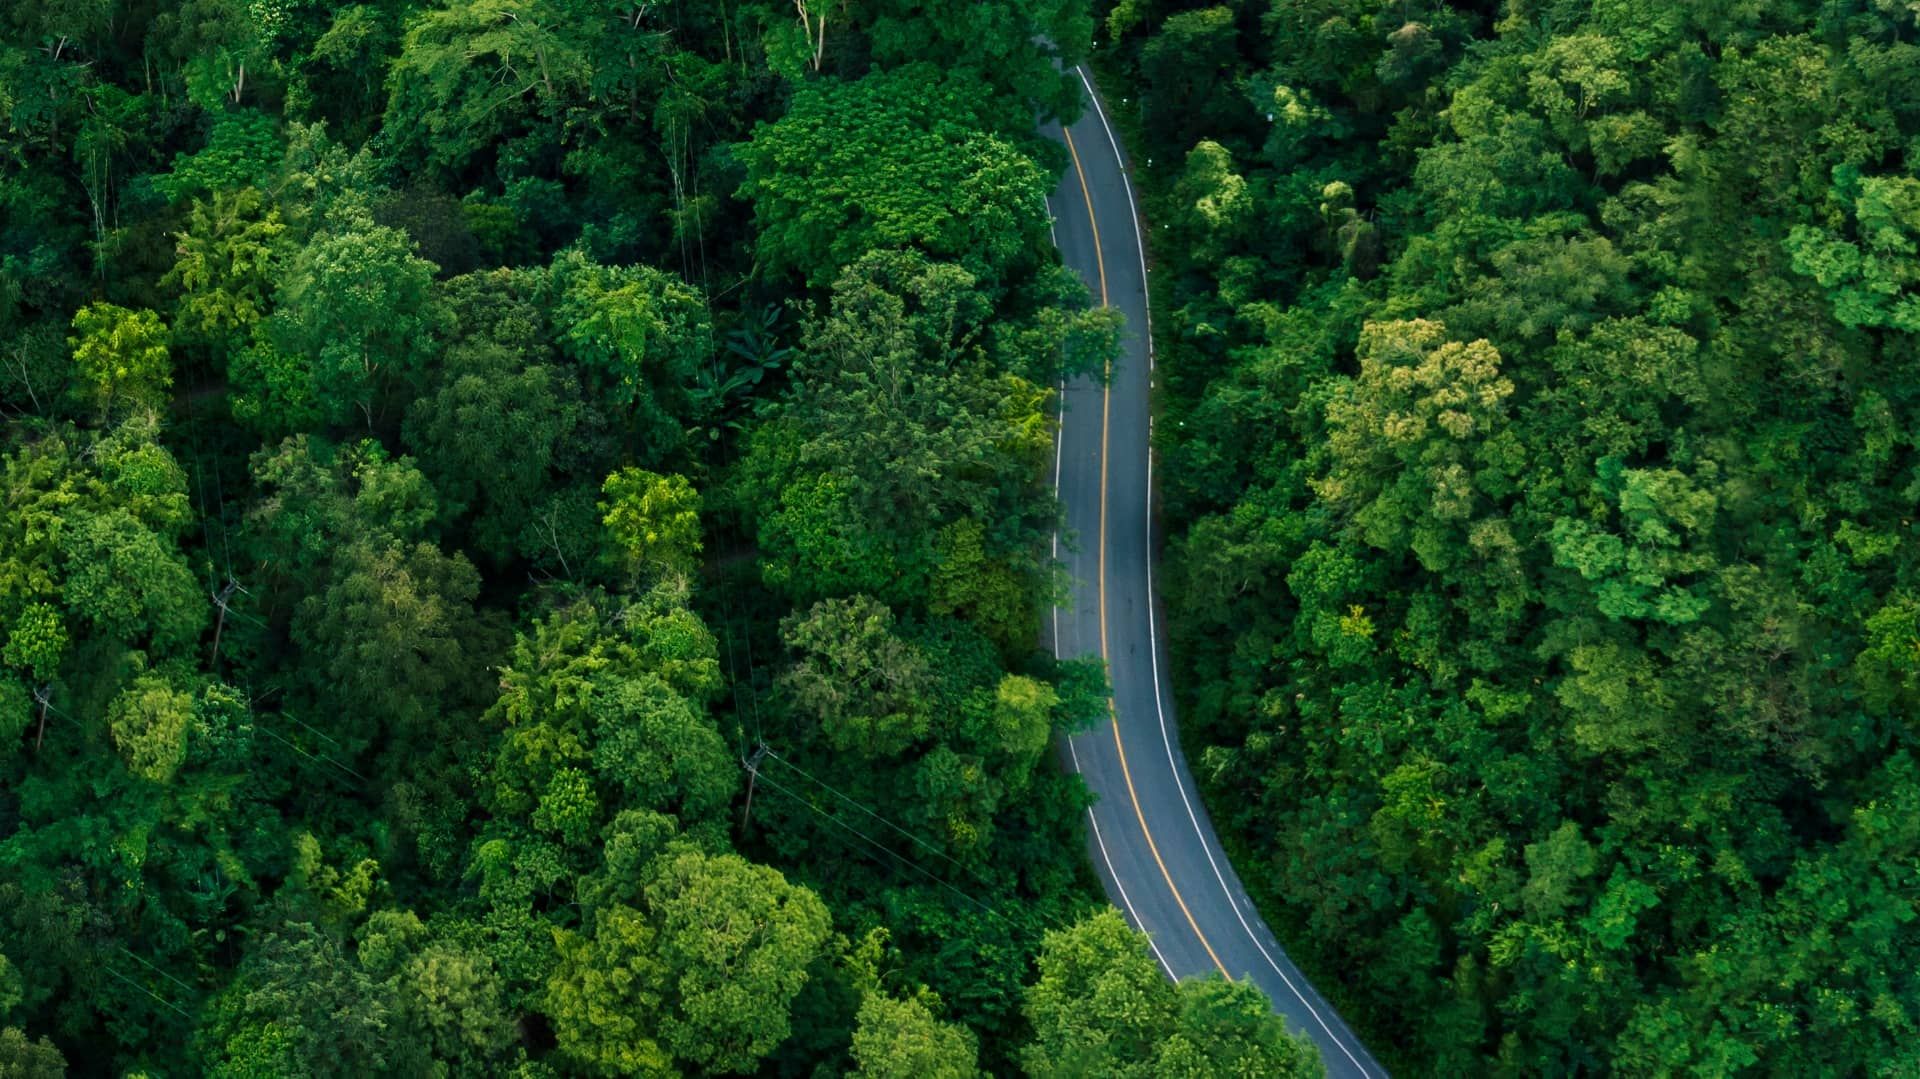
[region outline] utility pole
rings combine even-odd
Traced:
[[[750,822],[751,804],[758,775],[759,765],[769,751],[765,743],[760,743],[750,758],[743,758],[743,764],[749,775],[749,787],[743,811],[743,832]]]
[[[211,598],[219,613],[216,624],[216,632],[212,644],[211,670],[217,675],[219,659],[219,645],[231,598],[236,591],[242,594],[248,594],[230,574],[223,586],[217,593],[210,593]]]
[[[50,705],[50,692],[52,687],[51,683],[44,683],[35,689],[33,695],[39,706],[38,726],[36,734],[35,747],[36,755],[39,751],[43,741],[47,715]]]

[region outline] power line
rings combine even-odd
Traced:
[[[310,760],[328,763],[359,780],[363,785],[372,782],[350,767],[325,754],[316,755],[288,740],[263,725],[256,723],[255,729],[279,742]]]
[[[254,729],[314,762],[329,764],[360,781],[364,785],[371,785],[372,781],[348,765],[328,754],[315,754],[286,739],[259,722],[262,713],[254,711],[249,701],[249,717],[255,720]],[[50,715],[85,730],[87,725],[53,705],[47,697],[37,695],[35,700],[43,706],[42,717]],[[329,736],[287,713],[275,713],[303,727],[339,747],[340,743]]]
[[[312,760],[329,763],[369,785],[371,780],[332,756],[324,753],[316,755],[283,738],[259,722],[262,714],[253,710],[249,701],[248,715],[255,720],[254,728]],[[43,705],[46,711],[64,722],[69,722],[84,729],[86,724],[52,705],[48,697],[36,695],[36,700]],[[288,713],[274,713],[302,727],[339,748],[345,749],[337,740]]]
[[[122,944],[120,950],[131,958],[164,977],[191,993],[197,992],[194,988],[173,975],[136,954]]]
[[[151,989],[122,974],[110,965],[100,964],[102,969],[151,997],[157,1002],[175,1012],[190,1021],[194,1021],[195,1017],[172,1002],[156,993]]]
[[[222,557],[229,579],[234,578],[229,539],[230,530],[226,516],[226,499],[224,493],[224,485],[219,466],[219,461],[216,456],[213,472],[215,480],[216,504],[221,526],[220,531],[221,549]]]
[[[799,766],[763,744],[761,749],[764,754],[781,763],[827,791],[837,798],[898,833],[923,849],[933,854],[966,873],[982,885],[991,889],[993,885],[979,876],[976,872],[937,847],[804,770]]]
[[[809,800],[772,779],[756,772],[759,778],[776,791],[787,795],[827,821],[838,826],[867,844],[977,907],[983,912],[1010,925],[1017,925],[1012,921],[987,904],[911,860],[899,854],[857,828],[822,810]]]
[[[187,423],[193,456],[197,491],[210,577],[214,568],[214,549],[210,526],[213,515],[208,513],[205,478],[206,466],[201,440],[201,423],[194,407],[194,393],[190,388],[183,396],[187,414]],[[220,561],[224,564],[227,578],[232,581],[233,576],[225,508],[224,491],[216,457],[214,472],[217,497],[216,506],[220,522]]]
[[[733,642],[732,603],[729,595],[725,608],[725,620],[722,632],[727,654],[728,676],[732,692],[737,748],[742,758],[746,757],[745,725],[746,715],[741,703],[741,690],[737,663]],[[755,734],[758,740],[758,730]]]
[[[748,670],[748,680],[747,685],[752,712],[756,742],[763,738],[763,731],[758,703],[758,689],[755,674],[756,665],[754,661],[751,620],[742,608],[741,620],[746,629],[743,638]],[[729,598],[738,601],[729,588]]]
[[[344,750],[344,746],[335,739],[324,732],[308,724],[289,713],[283,711],[276,714],[293,722],[319,737],[330,743],[338,749]]]
[[[203,533],[203,544],[207,559],[206,563],[210,587],[215,568],[212,560],[213,542],[211,531],[211,517],[207,510],[206,487],[204,476],[204,462],[198,446],[197,430],[193,437],[194,469],[196,492]],[[197,427],[192,415],[191,403],[189,402],[189,428],[194,431]]]
[[[765,755],[773,758],[833,795],[837,798],[903,836],[957,868],[990,893],[999,891],[999,886],[983,877],[980,873],[881,814],[808,772],[763,744],[762,749]],[[1066,928],[1068,923],[1044,908],[1034,907],[1042,917],[1057,928]]]
[[[258,721],[264,713],[256,712],[248,701],[248,715],[255,721],[254,729],[271,737],[311,760],[324,761],[358,780],[364,785],[371,785],[372,781],[344,763],[325,753],[314,754],[282,737]],[[305,723],[289,713],[282,711],[274,714],[287,719],[331,743],[337,748],[345,749],[338,741]]]
[[[763,742],[763,731],[758,702],[758,694],[752,650],[752,624],[745,607],[725,575],[726,571],[722,567],[718,581],[722,602],[721,614],[728,651],[729,674],[732,685],[736,720],[742,732],[750,720],[752,728],[752,742],[757,745]],[[745,653],[747,676],[744,684],[748,697],[747,707],[741,707],[740,698],[743,683],[740,678],[734,649],[735,625],[740,627],[741,649]],[[742,736],[738,748],[743,759],[747,754],[747,742]]]

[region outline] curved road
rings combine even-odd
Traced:
[[[1070,762],[1099,798],[1090,812],[1090,853],[1109,896],[1149,938],[1162,967],[1175,979],[1218,973],[1258,984],[1293,1029],[1314,1039],[1330,1076],[1379,1077],[1387,1074],[1290,961],[1258,915],[1214,835],[1179,746],[1166,681],[1166,646],[1154,602],[1149,389],[1152,355],[1144,249],[1124,155],[1085,73],[1077,70],[1093,107],[1069,129],[1049,124],[1045,132],[1068,147],[1072,165],[1049,203],[1061,256],[1085,278],[1096,299],[1123,312],[1130,330],[1107,387],[1082,379],[1064,387],[1055,486],[1065,508],[1072,549],[1053,546],[1072,574],[1072,606],[1052,612],[1054,654],[1063,658],[1099,656],[1108,661],[1114,692],[1111,722],[1068,740]]]

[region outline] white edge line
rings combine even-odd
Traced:
[[[1198,821],[1174,755],[1164,709],[1157,650],[1156,608],[1153,581],[1152,450],[1149,444],[1147,458],[1146,564],[1150,657],[1159,725],[1172,776],[1200,845],[1237,921],[1265,960],[1354,1066],[1364,1075],[1368,1070],[1274,959],[1243,916],[1232,890],[1227,884]],[[1150,297],[1144,252],[1144,241],[1140,233],[1137,208],[1125,162],[1097,94],[1082,67],[1075,67],[1109,139],[1129,202],[1141,264],[1144,307],[1147,312],[1146,343],[1150,372],[1154,365]]]
[[[1159,949],[1153,937],[1133,907],[1104,843],[1093,809],[1090,805],[1086,811],[1091,831],[1109,877],[1114,883],[1130,921],[1145,937],[1156,960],[1170,979],[1175,978],[1173,969]],[[1063,457],[1067,382],[1063,378],[1057,386],[1056,455],[1053,485],[1056,505],[1060,505],[1060,492]],[[1056,604],[1051,611],[1053,648],[1056,659],[1060,658],[1059,619],[1060,609]],[[1081,771],[1072,735],[1066,739],[1075,774]],[[1057,564],[1059,557],[1059,529],[1057,525],[1051,539],[1051,556]],[[1057,249],[1057,234],[1050,219],[1050,229]]]
[[[1082,67],[1076,64],[1075,70],[1086,89],[1091,102],[1106,134],[1120,170],[1132,217],[1141,272],[1143,296],[1150,299],[1144,306],[1146,317],[1145,331],[1149,373],[1154,370],[1155,361],[1153,344],[1150,296],[1147,285],[1148,273],[1144,249],[1144,241],[1139,228],[1139,216],[1127,164],[1105,115],[1098,95]]]
[[[1120,877],[1114,867],[1098,826],[1093,810],[1090,806],[1086,811],[1092,832],[1109,876],[1113,880],[1130,920],[1138,931],[1145,937],[1154,956],[1170,980],[1178,980],[1171,966],[1160,951],[1152,935],[1134,910]],[[1077,755],[1070,736],[1068,742],[1070,755],[1073,760],[1076,774],[1079,770]],[[1056,607],[1056,631],[1057,627],[1057,611]]]

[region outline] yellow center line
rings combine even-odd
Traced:
[[[1108,700],[1111,726],[1127,792],[1146,843],[1172,895],[1193,932],[1223,976],[1232,977],[1198,925],[1166,866],[1148,826],[1134,786],[1117,716],[1117,706],[1111,694]],[[1098,565],[1097,589],[1101,655],[1111,670],[1112,662],[1109,654],[1106,585],[1108,462],[1111,401],[1111,364],[1109,360],[1103,392]],[[1093,235],[1102,306],[1109,306],[1108,288],[1101,241],[1088,184],[1070,133],[1063,124],[1062,130],[1083,194]]]
[[[1107,276],[1105,271],[1101,240],[1095,217],[1088,184],[1069,130],[1063,124],[1062,131],[1073,162],[1076,174],[1083,192],[1083,200],[1087,208],[1094,242],[1096,262],[1101,293],[1101,303],[1103,307],[1109,306]],[[1109,360],[1107,374],[1111,374],[1111,364]]]

